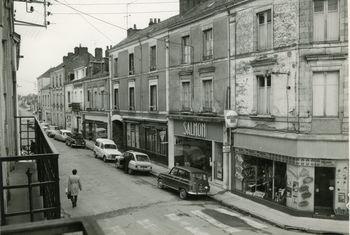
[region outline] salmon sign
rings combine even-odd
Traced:
[[[185,135],[188,136],[198,137],[205,138],[206,136],[206,125],[205,123],[197,122],[185,122],[187,121],[183,122],[184,132]]]

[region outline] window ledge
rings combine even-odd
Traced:
[[[275,119],[275,117],[271,115],[267,114],[263,115],[261,114],[257,114],[259,115],[253,114],[255,115],[250,115],[249,117],[254,120],[270,121],[274,121]]]

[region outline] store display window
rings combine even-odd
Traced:
[[[275,202],[284,205],[286,204],[286,164],[284,163],[262,158],[252,156],[242,155],[237,154],[235,157],[236,158],[235,167],[236,185],[236,189],[239,190],[248,195],[261,198]]]
[[[199,169],[203,170],[207,173],[209,177],[211,177],[212,171],[210,164],[212,157],[212,145],[211,141],[207,141],[203,140],[187,138],[183,137],[176,137],[175,152],[175,164],[182,166],[190,166]]]

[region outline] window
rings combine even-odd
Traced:
[[[130,54],[129,55],[129,75],[133,75],[134,73],[134,54],[132,53]]]
[[[211,59],[213,55],[213,38],[212,29],[208,29],[204,31],[203,30],[204,40],[204,44],[203,42],[204,50],[204,58],[202,59],[206,60]]]
[[[129,110],[135,110],[135,99],[134,88],[135,90],[134,86],[130,86],[129,84]]]
[[[117,77],[118,75],[118,58],[115,58],[114,61],[114,77]]]
[[[151,87],[149,88],[150,92],[150,111],[157,111],[157,86],[158,85],[154,84],[149,86]]]
[[[272,29],[272,21],[271,10],[266,10],[268,11],[264,11],[257,14],[258,28],[257,26],[258,36],[258,50],[263,50],[272,48],[272,34],[273,36]]]
[[[115,110],[119,110],[119,88],[114,88],[114,108]]]
[[[313,75],[313,116],[338,116],[338,96],[339,72],[333,71],[335,72],[314,72]]]
[[[190,110],[191,108],[191,83],[188,81],[183,81],[182,83],[181,100],[182,106],[182,110]]]
[[[257,92],[257,100],[258,98],[257,104],[257,108],[258,114],[270,114],[270,103],[271,83],[271,76],[257,76],[257,81],[258,85]]]
[[[191,63],[191,47],[189,46],[190,42],[190,38],[189,36],[185,36],[183,37],[182,38],[182,44],[181,42],[182,48],[182,63],[187,64]]]
[[[150,49],[150,71],[155,71],[156,69],[156,46],[152,46]]]
[[[70,92],[68,92],[67,95],[68,100],[68,104],[72,103],[71,102]]]
[[[105,101],[104,103],[105,95],[106,95],[104,90],[101,90],[100,92],[101,96],[100,94],[101,100],[101,104],[100,108],[104,109],[104,105]]]
[[[212,98],[213,94],[212,87],[212,79],[206,79],[208,80],[203,80],[203,111],[212,111]]]
[[[314,27],[313,28],[313,36],[315,42],[320,41],[339,40],[339,13],[338,0],[314,0],[314,4],[313,23]]]

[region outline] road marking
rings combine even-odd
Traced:
[[[158,226],[152,223],[151,222],[149,219],[144,219],[146,220],[141,220],[137,221],[137,223],[144,227],[146,229],[148,229],[153,231],[160,232],[161,230]]]
[[[241,215],[225,209],[221,208],[217,208],[216,211],[229,215],[236,217],[237,217],[243,220],[248,224],[258,229],[268,228],[267,227],[267,226],[263,224],[257,222],[253,220],[248,217],[244,216]]]
[[[197,227],[194,227],[188,222],[181,220],[181,217],[173,213],[173,214],[164,215],[168,218],[173,221],[179,222],[181,226],[186,230],[192,233],[192,234],[199,235],[209,235],[209,234],[202,231]]]
[[[234,228],[222,223],[215,219],[207,215],[199,210],[191,211],[191,213],[205,220],[215,226],[230,234],[235,233],[241,231],[241,230]]]

